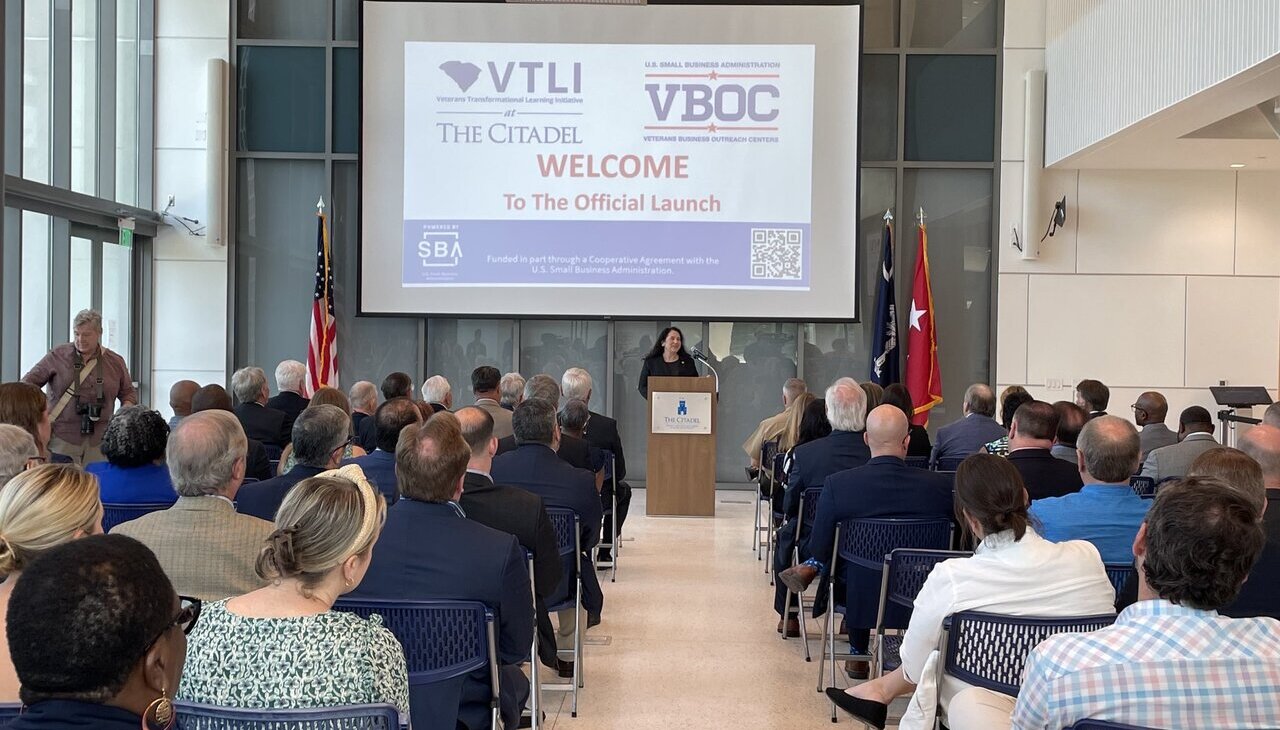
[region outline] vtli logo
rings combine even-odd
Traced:
[[[423,231],[421,240],[417,243],[418,257],[423,268],[457,268],[463,255],[457,231]]]
[[[687,415],[688,413],[687,403],[685,399],[681,399],[678,403],[677,408],[677,415]]]
[[[566,64],[553,61],[487,62],[484,67],[468,62],[453,60],[442,63],[439,67],[465,94],[480,77],[483,71],[487,70],[494,92],[507,93],[510,86],[512,93],[582,94],[582,65],[579,61]]]

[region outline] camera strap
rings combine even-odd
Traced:
[[[69,384],[60,399],[50,413],[50,422],[57,421],[56,420],[70,403],[78,389],[78,385],[83,384],[95,370],[97,362],[96,357],[87,362],[78,370],[78,379]]]

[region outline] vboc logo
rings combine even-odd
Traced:
[[[780,98],[779,87],[771,83],[760,83],[747,85],[726,81],[714,86],[708,83],[647,83],[644,87],[657,120],[666,122],[675,111],[681,122],[736,122],[748,119],[754,122],[773,122],[779,117],[776,101]],[[717,81],[719,77],[713,72],[707,75],[711,81]]]
[[[688,410],[686,400],[682,399],[678,401],[677,410],[677,415],[688,415]]]
[[[421,240],[417,244],[418,257],[423,268],[435,268],[458,267],[463,256],[458,231],[423,231]]]
[[[499,93],[506,93],[513,79],[523,75],[525,81],[523,89],[513,88],[514,93],[582,94],[582,64],[578,62],[568,64],[568,70],[554,62],[528,61],[500,63],[489,61],[486,66],[494,90]],[[480,77],[483,69],[473,63],[455,60],[443,63],[439,67],[465,94]]]

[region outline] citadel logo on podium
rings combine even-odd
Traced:
[[[655,392],[651,394],[652,408],[652,433],[710,434],[711,430],[711,399],[709,393],[689,393]]]

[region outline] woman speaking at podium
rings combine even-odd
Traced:
[[[648,398],[648,380],[650,376],[697,377],[698,372],[693,359],[683,346],[683,336],[681,330],[675,327],[668,327],[663,329],[657,341],[644,359],[639,379],[638,389],[643,398]]]

